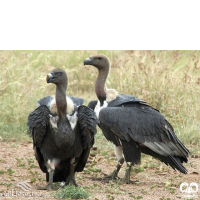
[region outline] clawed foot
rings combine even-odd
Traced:
[[[115,170],[113,173],[109,175],[105,174],[104,175],[103,181],[106,182],[110,181],[111,180],[120,180],[119,176],[118,178],[118,174]]]
[[[77,187],[78,186],[74,178],[68,178],[66,181],[65,185],[73,185]]]
[[[129,173],[126,173],[124,178],[122,180],[119,176],[118,178],[118,174],[115,170],[111,175],[104,174],[104,178],[103,181],[105,182],[109,182],[110,180],[114,181],[115,180],[119,181],[123,184],[133,184],[137,182],[139,182],[139,181],[135,179],[136,180],[130,180],[130,176]]]
[[[34,188],[37,190],[55,190],[56,188],[53,184],[49,184],[45,186],[38,186]]]
[[[104,178],[106,179],[115,180],[120,179],[118,176],[118,175],[117,171],[113,171],[113,173],[109,175],[104,174]]]
[[[124,178],[123,178],[122,181],[123,184],[133,184],[138,182],[140,181],[135,179],[133,180],[128,179]]]

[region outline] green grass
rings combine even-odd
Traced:
[[[11,175],[16,172],[14,171],[16,170],[13,170],[9,168],[7,171],[8,174]]]
[[[58,189],[54,195],[55,198],[64,199],[86,199],[90,196],[88,192],[82,187],[68,186],[66,186],[63,188]]]
[[[10,141],[30,140],[27,134],[27,128],[26,124],[28,115],[37,105],[36,100],[48,95],[54,95],[56,87],[52,84],[47,84],[45,80],[47,74],[56,67],[60,67],[66,70],[68,74],[69,80],[68,94],[85,98],[86,102],[96,98],[94,91],[94,83],[97,76],[97,70],[91,66],[83,66],[84,58],[100,53],[106,54],[110,59],[112,63],[112,67],[107,84],[108,88],[115,88],[121,93],[131,94],[149,102],[149,104],[160,110],[160,111],[173,126],[178,137],[186,144],[199,145],[200,141],[200,103],[199,99],[200,93],[200,65],[199,63],[200,51],[0,51],[0,66],[1,70],[0,89],[0,112],[2,116],[0,122],[0,135],[4,141]]]

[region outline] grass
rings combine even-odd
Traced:
[[[58,189],[54,195],[55,198],[64,199],[86,199],[90,196],[88,192],[82,187],[68,186],[66,186],[63,188]]]
[[[194,52],[180,51],[176,52],[170,51],[161,51],[157,52],[151,51],[147,51],[143,52],[134,52],[127,56],[127,59],[121,60],[121,63],[113,66],[118,75],[113,77],[113,82],[117,82],[120,84],[113,86],[120,91],[124,91],[128,94],[134,95],[143,99],[150,103],[154,107],[161,111],[174,127],[177,134],[185,143],[199,143],[200,138],[198,134],[200,126],[199,121],[199,101],[198,97],[200,92],[199,82],[198,82],[200,74],[198,65],[194,65],[198,60],[199,52]]]
[[[12,170],[10,167],[7,171],[8,174],[11,175],[16,172],[14,171],[16,170]]]
[[[36,100],[48,95],[54,95],[55,91],[54,85],[46,83],[45,79],[47,74],[55,67],[60,67],[66,70],[68,74],[69,80],[68,94],[74,96],[79,96],[85,98],[86,103],[93,99],[97,99],[94,93],[94,83],[97,75],[97,71],[94,67],[88,66],[83,66],[83,60],[87,57],[100,53],[106,54],[110,59],[112,63],[112,67],[107,84],[108,88],[115,88],[121,93],[131,94],[147,101],[151,105],[158,109],[168,120],[173,126],[177,135],[185,144],[198,146],[200,142],[200,137],[199,133],[200,129],[200,103],[199,99],[200,93],[200,66],[199,61],[200,51],[0,51],[0,64],[1,68],[0,91],[0,110],[2,117],[0,123],[0,135],[3,141],[10,141],[31,140],[27,135],[27,128],[26,124],[28,115],[37,105]]]

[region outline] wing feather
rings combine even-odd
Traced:
[[[27,125],[28,125],[30,131],[31,137],[32,137],[34,146],[41,147],[42,143],[43,140],[48,127],[49,127],[49,116],[50,112],[49,108],[45,105],[41,105],[32,112],[29,114],[28,119]]]
[[[94,135],[96,134],[97,130],[97,128],[96,128],[99,122],[99,121],[96,116],[96,115],[92,109],[87,107],[83,105],[78,107],[78,121],[80,125],[82,135],[84,144],[84,149],[89,147],[91,148],[94,142]]]
[[[179,156],[188,157],[189,151],[181,142],[174,133],[173,129],[167,120],[157,110],[150,107],[149,105],[139,104],[134,104],[129,107],[110,107],[104,108],[100,111],[99,115],[99,119],[101,123],[105,124],[117,137],[123,140],[130,141],[130,139],[134,140],[134,141],[145,145],[156,152],[162,155],[174,155]]]
[[[99,121],[96,116],[96,115],[92,109],[83,105],[78,107],[78,121],[80,126],[82,139],[83,143],[83,151],[80,158],[78,163],[76,167],[76,171],[80,172],[81,171],[84,169],[86,163],[89,156],[90,150],[94,143],[94,135],[96,134],[97,130],[97,128],[96,128],[99,122]]]

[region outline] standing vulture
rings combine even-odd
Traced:
[[[110,70],[110,63],[108,58],[104,55],[98,55],[84,59],[84,65],[92,65],[97,68],[99,73],[95,86],[95,91],[99,101],[91,101],[88,106],[94,109],[99,119],[101,128],[106,139],[114,143],[116,156],[118,160],[116,168],[109,178],[115,179],[118,175],[118,173],[125,159],[127,166],[125,176],[122,182],[129,184],[130,182],[130,177],[131,165],[140,164],[141,156],[141,152],[152,156],[156,158],[175,169],[176,169],[183,173],[187,174],[187,169],[182,164],[183,162],[187,162],[187,158],[189,154],[189,151],[176,136],[172,127],[170,124],[159,111],[148,105],[145,101],[130,95],[122,94],[118,95],[117,91],[112,89],[107,89],[105,84]]]
[[[41,169],[46,175],[46,179],[50,183],[45,187],[41,187],[38,189],[54,189],[53,182],[60,182],[64,181],[66,185],[68,184],[73,185],[77,185],[75,179],[75,172],[79,172],[83,171],[89,155],[91,147],[94,143],[94,136],[96,132],[96,125],[99,123],[93,110],[83,105],[83,99],[75,97],[66,96],[68,81],[67,75],[65,71],[59,68],[56,68],[47,75],[47,83],[54,83],[56,86],[56,91],[55,98],[48,96],[39,100],[39,106],[34,111],[29,114],[27,123],[33,140],[33,147],[35,152],[35,156]]]

